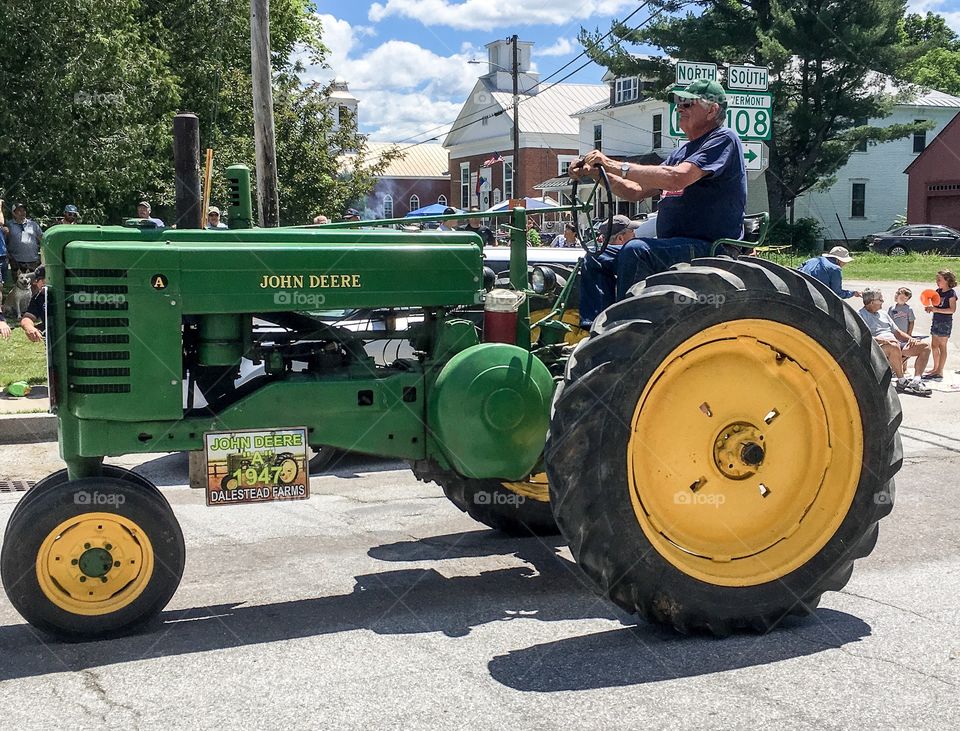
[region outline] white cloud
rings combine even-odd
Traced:
[[[395,141],[407,138],[437,126],[451,123],[457,115],[466,97],[485,67],[467,64],[470,59],[485,57],[485,52],[467,43],[462,44],[459,51],[445,57],[411,42],[393,40],[365,49],[362,36],[371,35],[360,28],[331,15],[319,15],[323,25],[323,41],[330,51],[327,61],[329,68],[309,67],[304,75],[305,80],[326,81],[336,77],[346,80],[352,93],[359,99],[359,121],[362,130],[376,140]],[[430,137],[444,130],[431,132]]]
[[[907,7],[907,12],[914,13],[918,13],[924,15],[928,12],[932,12],[937,13],[943,16],[948,26],[956,32],[960,33],[960,11],[953,11],[956,6],[952,0],[909,0]],[[946,11],[945,6],[949,7],[951,11]]]
[[[404,17],[418,21],[428,26],[436,25],[465,30],[492,30],[498,28],[537,25],[567,25],[573,20],[586,18],[596,15],[608,16],[616,14],[623,9],[637,5],[630,0],[552,0],[540,3],[497,3],[490,0],[465,0],[459,3],[448,0],[386,0],[386,3],[373,3],[368,13],[369,21],[379,22],[391,16]]]
[[[576,39],[561,37],[553,44],[540,49],[534,47],[533,54],[539,56],[565,56],[570,54],[576,50],[579,52],[579,44]]]

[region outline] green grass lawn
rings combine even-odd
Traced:
[[[955,273],[960,272],[960,258],[915,253],[899,257],[892,257],[878,254],[853,252],[854,260],[843,268],[844,279],[875,281],[898,281],[929,282],[931,288],[935,287],[934,281],[938,270],[949,269]],[[789,267],[798,267],[810,257],[779,254],[765,254],[764,257]]]
[[[0,340],[0,387],[5,387],[8,383],[24,380],[31,384],[46,384],[45,343],[32,343],[25,336],[22,329],[18,327],[13,332],[9,340]]]

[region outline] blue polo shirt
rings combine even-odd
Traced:
[[[698,138],[690,141],[673,151],[663,164],[668,167],[689,161],[707,174],[681,191],[662,191],[657,214],[657,238],[688,237],[712,242],[722,238],[739,239],[742,234],[747,192],[747,181],[742,145],[736,134],[726,126],[719,126]]]

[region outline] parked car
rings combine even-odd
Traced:
[[[947,254],[960,254],[960,232],[947,226],[927,224],[916,224],[899,227],[888,231],[872,234],[866,237],[868,248],[874,252],[896,256],[914,252],[937,252]]]

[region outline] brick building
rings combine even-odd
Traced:
[[[451,205],[461,208],[477,205],[483,210],[511,197],[541,197],[543,193],[533,187],[544,180],[561,174],[578,155],[578,121],[569,115],[604,99],[609,93],[606,85],[569,84],[539,85],[539,74],[530,71],[531,42],[518,41],[519,135],[519,159],[515,166],[513,158],[512,45],[507,39],[488,43],[488,72],[479,78],[443,143],[449,154],[450,185],[449,198]],[[482,165],[498,152],[504,161],[487,166]]]
[[[931,141],[906,169],[908,180],[907,222],[911,224],[934,224],[945,225],[960,230],[960,158],[960,114],[957,114]]]
[[[363,218],[401,218],[412,210],[436,203],[448,204],[450,192],[447,152],[439,143],[425,143],[414,146],[398,145],[403,150],[402,156],[390,163],[378,178],[374,189],[367,197]],[[368,142],[368,159],[376,159],[394,144],[385,142]]]

